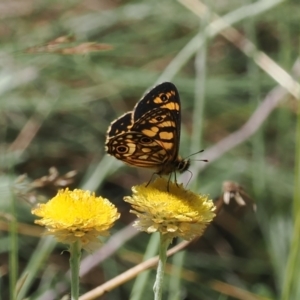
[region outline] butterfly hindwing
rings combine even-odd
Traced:
[[[150,168],[159,168],[167,156],[166,151],[153,139],[148,137],[143,134],[133,131],[129,131],[131,132],[121,134],[117,136],[107,144],[108,149],[116,158],[121,160],[128,164],[139,167]]]

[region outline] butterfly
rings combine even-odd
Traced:
[[[190,159],[184,159],[178,155],[180,140],[181,118],[181,110],[179,94],[177,89],[173,83],[169,82],[165,82],[158,85],[145,94],[141,100],[136,104],[133,110],[124,114],[112,122],[108,129],[105,145],[106,152],[111,155],[129,165],[138,167],[154,169],[156,174],[161,175],[168,175],[177,171],[181,173],[189,169],[190,163]]]

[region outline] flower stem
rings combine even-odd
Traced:
[[[78,300],[79,296],[79,270],[81,254],[81,247],[80,240],[70,244],[70,258],[69,263],[70,261],[71,277],[71,299],[74,300]]]
[[[160,242],[159,255],[159,259],[156,277],[155,283],[153,288],[154,292],[154,299],[157,300],[162,300],[163,283],[165,266],[167,257],[166,252],[167,254],[167,249],[171,241],[172,240],[161,233],[160,234]]]

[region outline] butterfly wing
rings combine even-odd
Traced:
[[[134,166],[148,168],[153,168],[157,169],[170,159],[168,152],[154,139],[151,130],[153,126],[157,126],[166,118],[162,118],[160,122],[157,122],[155,118],[156,114],[152,112],[146,115],[133,125],[131,125],[131,113],[127,113],[112,123],[108,130],[106,142],[106,152],[112,155],[126,163]],[[151,128],[149,132],[146,132],[147,128]],[[149,124],[154,124],[150,127]],[[145,133],[142,132],[144,129]]]
[[[113,137],[118,135],[129,131],[132,126],[132,114],[131,112],[127,112],[111,123],[107,131],[107,140]]]
[[[178,91],[174,84],[169,82],[165,82],[151,89],[136,105],[132,113],[133,125],[132,130],[144,133],[145,135],[155,139],[158,144],[168,153],[168,162],[177,159],[180,141],[181,115],[180,99]]]
[[[167,155],[166,151],[153,139],[146,136],[138,132],[130,131],[129,132],[121,134],[112,138],[107,140],[106,147],[106,151],[110,154],[114,156],[118,159],[128,164],[138,167],[151,168],[158,169],[163,163]]]
[[[160,164],[164,164],[168,162],[172,161],[177,157],[178,149],[178,139],[176,126],[176,121],[172,112],[166,109],[162,109],[158,108],[151,111],[146,114],[133,124],[131,131],[141,133],[145,137],[149,138],[153,140],[153,145],[155,144],[160,147],[154,147],[163,157]]]
[[[106,151],[117,158],[128,164],[139,167],[152,168],[162,171],[165,165],[177,159],[180,135],[180,101],[178,91],[172,83],[166,82],[157,86],[149,92],[138,102],[133,111],[125,114],[113,122],[109,128],[107,133],[106,146]]]

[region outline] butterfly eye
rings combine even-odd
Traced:
[[[151,139],[147,137],[143,137],[140,139],[141,143],[146,144],[148,144],[152,142],[152,139]]]
[[[178,166],[177,166],[179,170],[183,168],[185,164],[184,161],[180,161],[178,164]]]
[[[167,101],[168,99],[168,98],[165,94],[161,94],[160,97],[163,102]]]
[[[124,146],[117,146],[116,149],[118,153],[126,153],[128,151],[128,147]]]
[[[176,167],[179,172],[181,173],[185,171],[189,168],[190,162],[189,160],[184,160],[184,159],[178,162]]]
[[[164,119],[160,116],[159,116],[155,118],[157,122],[158,121],[159,122],[163,120]]]

